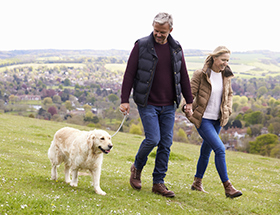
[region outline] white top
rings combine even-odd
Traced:
[[[208,104],[204,113],[203,118],[215,120],[219,119],[220,111],[220,107],[222,98],[223,88],[223,81],[221,72],[217,73],[212,70],[211,71],[210,80],[212,87],[211,94],[209,99]]]

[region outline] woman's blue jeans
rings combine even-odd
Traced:
[[[212,150],[214,150],[215,154],[215,164],[219,175],[222,182],[226,182],[228,179],[226,163],[225,156],[225,147],[219,136],[220,130],[221,130],[220,121],[218,120],[214,120],[206,119],[202,118],[202,122],[200,127],[196,129],[200,135],[203,139],[202,146],[201,144],[200,156],[197,165],[197,169],[195,177],[202,178],[203,178],[205,172],[208,165],[210,155]]]
[[[153,149],[157,146],[157,151],[155,161],[155,165],[153,173],[153,183],[164,183],[164,178],[166,174],[168,168],[168,164],[170,152],[170,148],[172,144],[173,138],[173,129],[175,116],[175,112],[176,108],[174,105],[166,106],[159,106],[147,105],[146,107],[142,107],[138,106],[139,113],[143,126],[145,134],[145,138],[142,142],[136,155],[134,164],[137,169],[142,170],[146,164],[148,156]]]

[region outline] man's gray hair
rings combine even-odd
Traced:
[[[163,24],[168,23],[170,27],[171,30],[173,27],[173,19],[172,15],[167,13],[161,12],[162,13],[158,13],[154,18],[153,22],[153,26],[155,22],[161,24]]]

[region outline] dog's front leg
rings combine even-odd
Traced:
[[[65,163],[65,179],[66,183],[70,183],[71,182],[70,175],[70,166]]]
[[[78,185],[78,169],[72,169],[72,180],[70,184],[72,186],[77,187]]]
[[[52,164],[51,175],[51,180],[57,180],[58,176],[57,172],[57,168],[56,164]]]
[[[94,188],[96,193],[100,195],[106,195],[106,191],[105,193],[100,187],[100,180],[101,172],[101,168],[97,168],[93,170],[89,170],[92,176],[92,184]]]

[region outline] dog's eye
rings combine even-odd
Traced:
[[[99,138],[102,140],[105,140],[105,138],[103,137]]]

